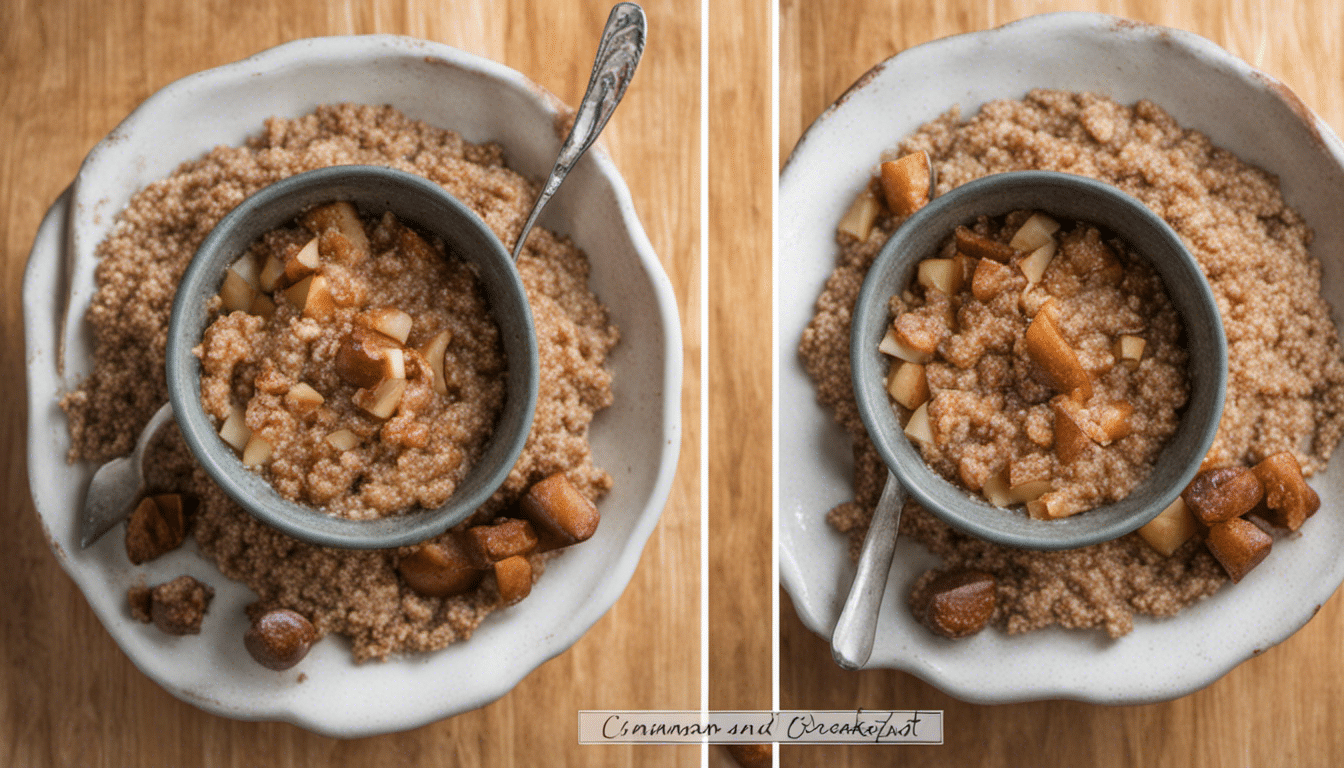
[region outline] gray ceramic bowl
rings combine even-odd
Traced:
[[[1200,269],[1172,229],[1135,199],[1110,186],[1088,178],[1054,172],[1032,171],[992,175],[963,185],[936,198],[905,222],[883,246],[866,278],[855,306],[851,338],[851,360],[854,388],[863,422],[885,462],[917,502],[946,522],[966,532],[1009,547],[1053,550],[1073,548],[1113,539],[1137,529],[1169,505],[1194,476],[1215,435],[1224,404],[1227,376],[1227,345],[1215,300]],[[909,286],[919,261],[933,255],[958,224],[967,224],[980,215],[995,216],[1019,209],[1040,210],[1058,218],[1088,221],[1117,235],[1139,254],[1145,255],[1158,273],[1184,322],[1191,393],[1176,433],[1162,451],[1150,476],[1123,500],[1060,520],[1041,521],[1029,518],[1024,511],[1000,509],[968,494],[930,469],[904,433],[885,389],[886,362],[877,348],[889,324],[888,299]]]
[[[172,309],[166,359],[168,389],[177,423],[196,458],[226,493],[256,517],[294,537],[319,545],[355,549],[391,548],[425,540],[464,520],[502,484],[521,452],[531,426],[538,391],[539,365],[534,325],[523,286],[510,257],[496,236],[473,212],[434,183],[402,171],[374,166],[337,166],[298,174],[260,190],[223,218],[204,241],[183,276]],[[199,343],[209,318],[205,302],[218,292],[226,269],[262,234],[290,221],[310,206],[335,200],[351,201],[364,213],[395,212],[399,218],[442,238],[451,254],[473,263],[486,290],[508,362],[506,402],[488,447],[443,507],[366,521],[343,519],[282,498],[260,475],[245,468],[205,414],[200,399],[200,364],[191,349]]]

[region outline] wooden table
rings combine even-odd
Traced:
[[[311,765],[604,766],[699,764],[697,747],[578,746],[576,710],[696,708],[700,702],[699,542],[699,243],[699,8],[670,0],[645,0],[652,42],[625,101],[602,139],[629,182],[637,211],[676,289],[684,323],[686,374],[682,459],[669,504],[628,589],[615,607],[574,648],[542,666],[503,699],[480,710],[401,734],[351,741],[319,737],[287,724],[238,722],[215,717],[175,699],[139,672],[116,647],[48,550],[29,497],[25,455],[24,356],[20,293],[25,260],[41,216],[73,177],[83,156],[132,109],[159,88],[189,73],[228,63],[291,39],[330,34],[399,33],[440,41],[499,61],[524,73],[572,106],[581,97],[611,0],[398,3],[381,0],[260,2],[7,0],[0,5],[0,237],[3,246],[3,388],[4,545],[0,555],[0,764],[19,766],[307,766]]]
[[[854,707],[944,709],[946,743],[940,747],[787,747],[781,750],[781,765],[1026,766],[1344,766],[1344,598],[1337,593],[1308,625],[1283,644],[1242,665],[1206,689],[1171,703],[1129,707],[1108,707],[1056,701],[1014,705],[976,706],[962,703],[907,674],[890,671],[843,672],[832,663],[828,645],[800,624],[785,594],[781,598],[781,683],[784,708],[847,709]],[[1344,130],[1344,53],[1338,42],[1344,30],[1344,5],[1329,0],[1279,5],[1248,0],[1196,0],[1192,2],[933,2],[873,0],[800,0],[781,3],[780,144],[783,158],[812,120],[872,65],[912,45],[953,34],[990,28],[1033,13],[1064,9],[1100,11],[1191,31],[1210,38],[1257,67],[1281,79],[1338,132]]]

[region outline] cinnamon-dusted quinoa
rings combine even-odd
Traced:
[[[1074,173],[1108,182],[1139,199],[1174,226],[1205,271],[1222,314],[1230,351],[1227,405],[1207,464],[1253,463],[1281,450],[1293,451],[1308,474],[1322,470],[1344,431],[1344,371],[1338,335],[1320,291],[1320,264],[1306,252],[1311,230],[1296,212],[1285,205],[1274,177],[1213,146],[1201,133],[1184,130],[1161,108],[1145,100],[1128,107],[1092,94],[1036,90],[1020,101],[991,102],[965,122],[954,109],[902,141],[893,156],[927,150],[936,169],[937,195],[989,173],[1036,168]],[[1129,632],[1134,613],[1168,616],[1218,589],[1228,577],[1196,537],[1168,558],[1159,555],[1135,535],[1065,553],[1005,549],[955,531],[912,503],[901,519],[901,534],[921,541],[950,568],[964,567],[995,573],[1000,590],[994,624],[1014,634],[1057,624],[1074,628],[1103,627],[1113,637]],[[800,353],[821,401],[852,436],[855,458],[855,499],[829,512],[830,523],[848,534],[855,557],[886,476],[886,468],[865,434],[852,393],[848,354],[850,314],[863,278],[879,248],[900,221],[884,213],[864,243],[841,233],[839,259],[800,343]],[[916,585],[911,601],[917,603],[933,574],[925,574]]]
[[[163,371],[167,324],[175,287],[193,252],[216,222],[248,195],[293,173],[339,164],[369,163],[396,167],[432,179],[470,206],[509,247],[535,197],[537,187],[503,165],[503,149],[495,144],[471,145],[455,133],[409,119],[391,107],[336,105],[296,119],[273,118],[244,147],[219,147],[136,194],[98,250],[97,291],[87,317],[93,333],[93,371],[63,402],[71,428],[71,459],[105,460],[129,451],[143,425],[167,396]],[[394,652],[433,650],[467,637],[500,600],[492,576],[463,596],[429,599],[415,594],[397,578],[395,550],[366,552],[326,549],[301,543],[259,523],[231,502],[196,464],[175,430],[166,430],[147,466],[151,489],[189,493],[201,501],[191,525],[199,549],[228,577],[244,582],[260,595],[259,608],[288,607],[308,617],[320,632],[350,636],[356,660],[381,659]],[[560,470],[587,496],[594,500],[611,487],[611,477],[593,463],[586,431],[594,413],[612,402],[611,377],[603,362],[619,337],[604,308],[587,287],[588,261],[571,242],[535,228],[518,263],[537,328],[541,381],[533,427],[522,455],[499,492],[465,525],[484,522],[507,510],[531,484]],[[535,575],[541,573],[543,556],[531,555]]]
[[[219,427],[239,408],[244,412],[248,439],[264,441],[266,457],[255,467],[284,498],[318,507],[320,512],[353,519],[371,519],[444,505],[486,447],[504,403],[506,362],[482,283],[467,262],[448,253],[440,241],[426,239],[390,212],[357,225],[367,232],[367,253],[340,258],[332,247],[320,274],[336,302],[323,312],[311,313],[292,303],[280,277],[267,317],[247,311],[221,312],[205,329],[200,345],[202,406]],[[318,254],[321,224],[283,227],[264,235],[244,256],[258,270],[263,263],[282,264],[310,246]],[[365,352],[350,354],[359,342],[365,349],[380,345],[395,350],[402,362],[394,408],[381,416],[366,410],[383,378]],[[390,313],[401,313],[409,327],[403,340],[383,336],[371,327]],[[435,356],[428,348],[443,333],[444,345]],[[333,436],[349,442],[334,446]]]

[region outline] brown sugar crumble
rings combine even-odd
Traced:
[[[61,401],[70,423],[72,460],[103,461],[129,451],[144,424],[167,397],[163,370],[168,318],[176,284],[198,245],[221,218],[247,196],[280,179],[307,170],[339,164],[377,164],[416,173],[438,183],[476,212],[509,247],[536,196],[536,186],[504,165],[504,149],[496,144],[472,145],[453,132],[410,119],[392,107],[327,105],[299,118],[269,118],[261,132],[241,147],[219,147],[136,193],[98,249],[97,290],[87,315],[93,338],[93,367],[88,377]],[[242,582],[259,595],[255,610],[290,609],[310,619],[320,637],[330,633],[349,637],[355,660],[383,659],[393,653],[435,650],[468,637],[501,600],[492,573],[466,594],[429,598],[412,591],[396,574],[399,551],[352,551],[323,548],[300,542],[260,523],[234,504],[199,467],[175,430],[164,430],[146,466],[151,490],[187,494],[199,501],[189,527],[200,552],[228,577]],[[522,455],[503,485],[464,526],[483,524],[511,511],[531,485],[561,472],[583,496],[595,501],[612,486],[611,475],[593,463],[587,431],[594,414],[612,402],[612,380],[604,360],[619,338],[605,308],[587,287],[589,265],[586,256],[567,239],[535,228],[517,264],[537,326],[541,385],[532,429]],[[547,554],[528,554],[534,580],[541,574]]]
[[[1291,452],[1307,475],[1323,469],[1344,431],[1344,362],[1329,307],[1321,295],[1319,262],[1306,251],[1312,235],[1305,221],[1283,202],[1276,178],[1212,144],[1204,134],[1182,128],[1163,109],[1145,100],[1128,107],[1094,94],[1035,90],[1022,99],[990,102],[965,121],[955,108],[902,141],[893,156],[927,151],[936,170],[937,194],[993,172],[1040,169],[1074,173],[1107,182],[1134,196],[1172,225],[1205,271],[1222,315],[1231,354],[1226,408],[1205,466],[1252,465],[1280,452]],[[918,540],[943,561],[941,570],[966,569],[991,573],[997,580],[997,605],[991,623],[1012,634],[1057,625],[1070,628],[1103,628],[1114,638],[1130,632],[1134,614],[1168,616],[1217,591],[1229,578],[1196,535],[1169,556],[1159,554],[1136,534],[1074,551],[1042,552],[1007,549],[960,533],[911,503],[901,518],[900,534]],[[848,350],[850,314],[864,277],[882,243],[904,219],[882,210],[863,239],[841,230],[837,264],[817,302],[816,312],[801,338],[799,352],[821,402],[850,434],[855,460],[854,498],[827,513],[830,524],[849,535],[851,555],[856,557],[887,471],[864,431],[852,392]],[[937,570],[919,577],[910,597],[912,605],[925,604]]]

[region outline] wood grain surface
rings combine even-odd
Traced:
[[[670,501],[630,585],[617,605],[574,648],[545,664],[501,700],[480,710],[405,733],[352,741],[319,737],[288,724],[239,722],[215,717],[175,699],[139,672],[113,643],[46,546],[28,491],[25,442],[24,355],[20,292],[25,260],[42,214],[72,179],[84,155],[133,108],[162,86],[191,73],[242,58],[282,42],[310,36],[358,33],[401,33],[442,42],[513,66],[573,106],[581,96],[611,0],[396,2],[391,0],[175,2],[171,0],[5,0],[0,6],[0,244],[3,256],[2,420],[4,545],[0,553],[0,765],[11,766],[405,766],[697,766],[701,751],[694,747],[577,745],[577,710],[697,708],[700,700],[699,544],[699,203],[699,8],[672,0],[642,0],[650,22],[650,46],[625,100],[602,139],[630,185],[637,211],[675,287],[684,324],[683,452]]]
[[[786,595],[781,595],[781,684],[784,709],[910,708],[945,710],[945,745],[926,747],[784,747],[780,765],[1027,766],[1344,766],[1344,598],[1337,593],[1307,626],[1285,642],[1241,666],[1206,689],[1170,703],[1130,707],[1108,707],[1056,701],[1013,705],[977,706],[962,703],[907,674],[893,671],[843,672],[832,663],[827,643],[806,630],[793,612]],[[1280,79],[1339,133],[1344,125],[1344,4],[1330,0],[1288,3],[1223,0],[1104,2],[950,2],[946,0],[784,0],[780,7],[780,148],[784,158],[808,125],[869,67],[908,47],[948,35],[994,27],[1031,14],[1055,10],[1093,10],[1192,31],[1209,38],[1255,66]]]

